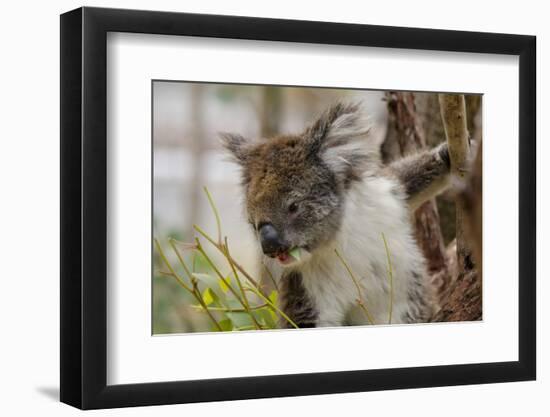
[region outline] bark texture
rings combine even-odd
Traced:
[[[470,151],[467,114],[465,100],[463,95],[453,95],[441,94],[439,98],[442,117],[450,153],[452,173],[459,179],[458,184],[459,190],[456,194],[457,223],[456,252],[456,278],[451,284],[441,295],[440,304],[441,308],[434,316],[432,321],[470,321],[482,319],[482,297],[481,252],[482,239],[481,232],[481,213],[482,155],[480,145],[473,168],[469,169],[469,155]],[[478,114],[482,110],[479,105]],[[480,137],[479,132],[474,132]]]
[[[441,116],[438,95],[437,93],[423,93],[415,95],[415,101],[418,115],[419,115],[426,140],[426,144],[428,148],[432,148],[447,140],[445,134]],[[447,191],[436,198],[436,202],[440,219],[440,226],[445,246],[449,245],[456,238],[456,220],[455,199],[451,192]]]
[[[442,118],[448,145],[451,164],[451,173],[459,182],[463,182],[468,171],[469,145],[469,135],[467,125],[466,107],[464,95],[456,94],[439,94],[439,100]],[[470,251],[468,247],[464,233],[464,210],[461,199],[456,198],[456,231],[457,253],[459,273],[464,273],[473,268]]]
[[[468,108],[463,95],[421,94],[418,106],[414,94],[405,92],[387,92],[386,96],[389,114],[387,135],[382,147],[382,154],[385,163],[418,151],[425,146],[434,147],[443,140],[447,140],[450,152],[452,172],[459,180],[454,183],[459,187],[446,194],[451,197],[443,200],[443,206],[449,208],[449,221],[453,223],[449,234],[456,237],[446,250],[444,244],[438,210],[435,200],[428,201],[415,212],[413,219],[417,241],[426,258],[432,284],[438,291],[439,309],[431,321],[471,321],[482,319],[481,278],[473,264],[481,266],[481,154],[477,159],[471,174],[468,164],[470,158],[469,131],[473,131],[475,140],[481,140],[480,118],[481,102],[479,97],[472,99],[468,96]]]
[[[422,128],[422,124],[416,110],[414,94],[409,92],[387,92],[386,96],[389,114],[387,136],[382,146],[383,162],[388,163],[396,159],[418,151],[426,146],[426,139]],[[415,236],[426,259],[429,272],[431,276],[447,275],[445,249],[440,227],[437,206],[433,198],[418,208],[414,214]]]

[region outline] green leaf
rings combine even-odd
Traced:
[[[301,258],[301,251],[299,247],[297,247],[293,249],[288,253],[297,260],[299,261]]]
[[[229,298],[231,299],[227,299],[225,303],[228,308],[231,309],[242,309],[243,307],[241,303],[236,299],[234,298]]]
[[[270,316],[271,314],[272,320],[275,324],[275,327],[273,328],[279,328],[278,324],[277,324],[279,320],[279,317],[274,309],[270,308],[269,311]]]
[[[244,312],[227,312],[226,315],[231,321],[236,328],[253,326],[253,322],[250,315],[248,313]]]
[[[232,321],[228,318],[222,320],[217,324],[219,324],[223,332],[224,331],[232,331],[233,329],[233,325]]]
[[[206,305],[208,306],[212,304],[218,298],[213,291],[209,288],[207,288],[203,291],[202,296],[203,300]]]
[[[197,279],[200,283],[204,284],[207,287],[217,287],[218,285],[218,281],[217,277],[215,277],[209,274],[203,273],[192,273],[192,276]]]
[[[220,278],[219,283],[219,285],[221,289],[224,293],[227,293],[229,289],[228,285],[222,280]],[[231,277],[229,274],[226,278],[226,280],[230,285],[231,283]]]
[[[277,318],[275,314],[275,318],[270,312],[270,309],[266,307],[258,310],[254,311],[254,315],[257,321],[264,327],[266,327],[270,329],[276,329],[277,327]]]
[[[201,288],[209,289],[214,300],[216,302],[221,306],[227,305],[226,300],[226,294],[218,288],[220,287],[219,284],[220,280],[218,278],[208,274],[200,273],[192,273],[192,276],[196,278],[199,282]]]
[[[273,290],[268,297],[272,304],[277,305],[278,295],[277,291],[275,290]]]

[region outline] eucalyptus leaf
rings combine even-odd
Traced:
[[[233,329],[233,325],[232,321],[228,318],[222,320],[217,324],[219,324],[223,332],[224,331],[232,331]]]
[[[236,328],[246,327],[253,326],[254,324],[251,317],[248,313],[244,312],[227,312],[226,315],[231,321]]]
[[[217,287],[218,285],[218,278],[212,275],[204,273],[192,273],[192,276],[197,279],[200,283],[204,284],[207,287]]]
[[[213,291],[209,288],[207,288],[203,291],[202,296],[203,300],[206,305],[208,306],[214,303],[215,299],[219,298],[213,293]]]
[[[242,305],[237,299],[233,298],[228,298],[225,303],[228,308],[231,309],[242,309],[243,307]]]
[[[228,285],[222,280],[220,278],[219,283],[219,285],[221,289],[224,293],[227,293],[229,289]],[[231,284],[231,276],[229,275],[225,278],[228,283]]]
[[[275,324],[274,328],[279,328],[277,324],[279,320],[279,316],[277,314],[274,309],[269,309],[269,313],[272,319]]]
[[[268,297],[269,300],[275,305],[277,305],[278,295],[277,291],[275,290],[273,290]]]
[[[262,326],[270,329],[274,329],[277,328],[276,321],[276,315],[275,317],[271,315],[270,311],[267,307],[254,311],[254,315],[256,319]]]
[[[206,288],[210,290],[213,295],[215,295],[214,301],[218,302],[222,306],[227,305],[226,298],[226,294],[220,288],[220,284],[221,280],[209,274],[201,273],[193,273],[192,275],[197,279],[200,285],[200,288]]]
[[[288,252],[292,257],[299,261],[300,259],[301,261],[301,249],[298,247],[295,248]]]

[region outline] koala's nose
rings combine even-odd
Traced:
[[[288,250],[288,246],[284,242],[275,228],[271,223],[265,223],[259,227],[260,242],[264,253],[269,256],[274,256],[287,250]]]

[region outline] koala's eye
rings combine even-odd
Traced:
[[[290,204],[288,208],[289,213],[296,213],[298,209],[298,204],[295,202],[294,202]]]

